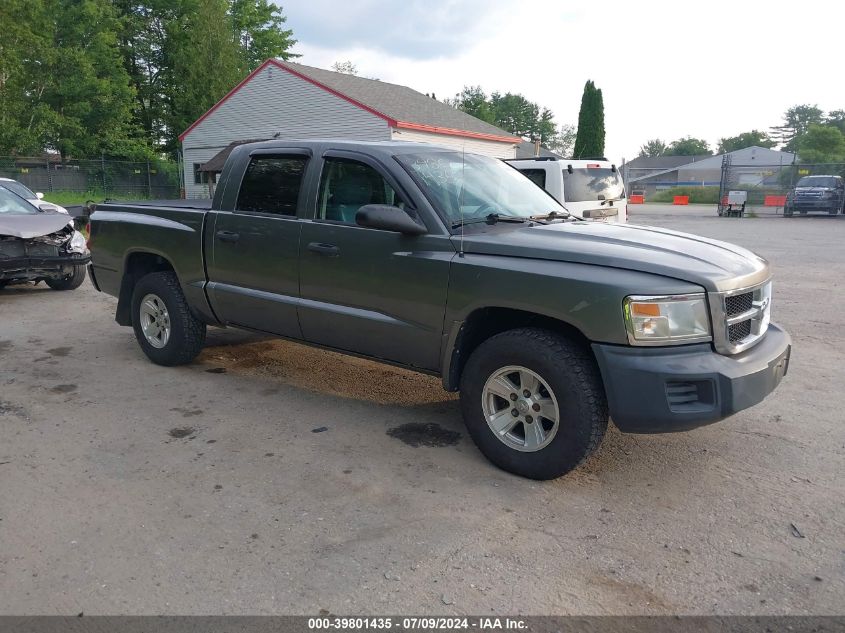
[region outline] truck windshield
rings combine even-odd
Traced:
[[[574,168],[571,174],[567,169],[563,169],[564,189],[564,201],[569,202],[581,202],[616,199],[624,197],[624,187],[618,171],[614,171],[609,168]]]
[[[557,201],[514,168],[496,159],[488,157],[458,152],[429,152],[418,154],[405,154],[397,156],[397,160],[410,172],[434,207],[447,219],[449,223],[483,217],[493,214],[526,218],[530,216],[546,215],[553,211],[560,214],[566,214],[565,210]]]
[[[835,188],[838,186],[838,179],[832,176],[809,176],[807,177],[803,177],[797,182],[796,187],[812,187]]]
[[[38,209],[21,198],[0,186],[0,214],[35,214],[39,212]]]

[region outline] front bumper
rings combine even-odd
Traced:
[[[792,201],[791,206],[797,211],[828,211],[839,208],[840,204],[839,200],[831,198],[817,198],[807,199],[797,198]]]
[[[788,333],[772,323],[759,343],[744,352],[731,356],[715,353],[709,343],[669,348],[630,347],[600,344],[592,344],[603,378],[612,420],[621,431],[633,433],[661,433],[687,430],[716,422],[760,402],[775,389],[787,372],[791,350],[791,340]]]
[[[71,255],[22,257],[14,257],[0,258],[0,280],[58,276],[66,274],[67,268],[87,264],[90,260],[90,254],[69,254]]]

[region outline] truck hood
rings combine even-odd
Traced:
[[[59,231],[70,223],[68,215],[56,212],[42,212],[37,214],[18,214],[0,213],[0,236],[8,236],[25,239],[43,236]]]
[[[765,281],[770,276],[768,262],[751,251],[735,245],[694,235],[659,228],[633,225],[619,225],[588,222],[565,222],[545,225],[523,226],[509,230],[464,235],[463,252],[469,253],[529,258],[595,265],[645,272],[678,279],[699,285],[710,291],[721,291],[747,287]],[[460,248],[461,237],[454,236],[455,247]]]

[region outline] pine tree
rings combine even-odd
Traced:
[[[601,90],[596,88],[593,80],[588,80],[585,85],[579,114],[578,127],[573,153],[575,158],[587,158],[600,157],[604,155],[605,137],[604,114],[603,98]]]

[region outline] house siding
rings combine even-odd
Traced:
[[[515,143],[508,143],[450,135],[424,132],[406,129],[393,129],[392,134],[392,140],[421,142],[440,145],[468,152],[480,154],[498,158],[515,158],[516,147]]]
[[[253,77],[185,135],[182,141],[184,163],[186,196],[190,198],[208,197],[208,186],[194,184],[193,164],[205,162],[233,141],[256,138],[271,138],[279,132],[281,138],[297,139],[312,138],[341,138],[365,140],[389,140],[391,136],[387,121],[311,83],[273,65],[269,65]]]

